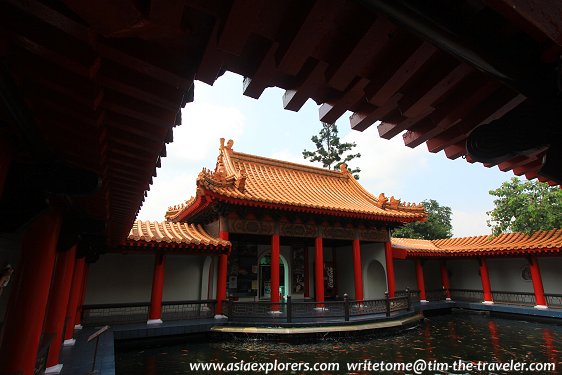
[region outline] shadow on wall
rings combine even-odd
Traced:
[[[385,297],[385,293],[387,289],[386,275],[385,270],[382,264],[379,261],[373,260],[368,264],[367,270],[364,281],[365,288],[365,299],[380,299]]]

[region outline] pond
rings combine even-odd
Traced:
[[[221,363],[234,371],[221,373],[243,374],[253,367],[255,373],[302,374],[307,369],[316,374],[361,374],[376,373],[380,370],[396,369],[387,373],[448,373],[452,374],[471,373],[521,373],[518,363],[543,367],[548,363],[556,363],[556,374],[562,371],[562,326],[468,314],[458,312],[453,314],[426,318],[419,327],[392,336],[382,337],[364,337],[342,340],[328,340],[316,343],[292,344],[257,341],[242,341],[193,343],[120,351],[116,353],[116,375],[161,375],[203,373],[220,373],[217,369],[204,371],[200,366],[209,362]],[[422,366],[416,369],[400,367],[408,364]],[[509,366],[501,368],[476,366],[499,366]],[[479,367],[488,371],[478,371]]]

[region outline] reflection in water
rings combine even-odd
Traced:
[[[185,344],[116,353],[117,375],[135,375],[139,374],[154,375],[189,374],[189,363],[213,361],[228,363],[243,361],[248,362],[266,362],[276,360],[286,362],[338,362],[342,364],[340,374],[346,374],[345,363],[369,361],[404,362],[413,362],[417,359],[434,360],[451,364],[458,360],[467,361],[509,362],[511,360],[522,362],[556,362],[558,372],[562,371],[562,364],[558,363],[562,346],[562,326],[495,318],[491,319],[485,316],[453,314],[426,319],[420,327],[390,337],[368,338],[364,337],[351,340],[332,340],[311,344],[292,344],[255,341],[237,341],[214,343]],[[362,374],[367,372],[355,372],[352,374]]]
[[[492,347],[493,353],[496,361],[501,361],[500,351],[501,349],[497,326],[495,320],[490,319],[488,322],[488,327],[490,335],[490,340]]]

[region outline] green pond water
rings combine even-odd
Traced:
[[[477,365],[482,362],[507,364],[512,363],[556,363],[556,372],[539,371],[534,373],[562,373],[562,326],[475,315],[456,313],[426,318],[419,327],[387,337],[364,337],[351,339],[327,340],[315,343],[292,344],[257,341],[245,341],[184,343],[167,346],[154,346],[149,348],[120,350],[116,354],[116,375],[219,374],[266,373],[259,363],[273,365],[277,359],[277,371],[268,371],[269,374],[358,374],[381,373],[374,370],[375,363],[386,367],[390,363],[411,363],[424,360],[427,368],[419,367],[419,373],[432,374],[523,373],[514,367],[501,369],[478,371]],[[238,371],[222,372],[215,370],[195,370],[193,364],[208,362],[224,363],[224,366],[240,366]],[[305,364],[312,366],[316,363],[339,363],[339,370],[334,368],[305,372]],[[416,373],[399,368],[395,371],[384,371],[383,373]],[[247,371],[254,362],[256,371]],[[450,368],[436,367],[445,362]],[[473,367],[471,371],[466,370],[471,363]],[[347,368],[350,363],[356,368]],[[288,365],[295,366],[293,371]],[[366,367],[359,368],[359,363]]]

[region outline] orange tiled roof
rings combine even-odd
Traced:
[[[559,252],[562,247],[562,229],[554,229],[547,231],[538,231],[530,235],[521,232],[501,234],[496,237],[488,235],[435,240],[425,240],[402,238],[391,238],[393,248],[406,250],[409,256],[467,256],[490,255],[498,255],[520,253],[530,253]]]
[[[231,246],[230,242],[210,236],[201,225],[197,225],[184,223],[161,222],[142,221],[138,220],[134,222],[127,239],[127,244],[132,246],[159,247],[177,247],[189,249],[194,248],[208,247],[213,248],[228,248]]]
[[[198,194],[213,195],[229,200],[250,202],[264,206],[289,206],[304,210],[334,211],[338,213],[376,217],[381,220],[405,222],[425,220],[426,215],[422,205],[401,202],[393,197],[389,199],[382,194],[376,197],[367,192],[348,171],[344,165],[340,171],[336,171],[304,165],[236,152],[232,148],[232,139],[224,146],[224,139],[221,139],[220,154],[214,171],[204,169],[197,178]],[[166,218],[173,221],[182,220],[189,209],[198,201],[193,198],[181,205],[170,207],[166,214]]]

